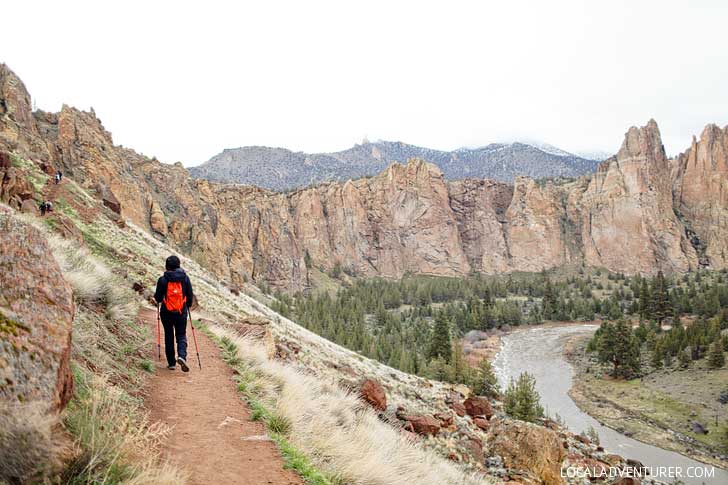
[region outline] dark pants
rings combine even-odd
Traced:
[[[187,339],[186,335],[187,317],[186,313],[183,314],[162,312],[160,315],[164,330],[165,350],[165,354],[169,365],[175,365],[176,361],[175,352],[175,335],[177,346],[177,355],[186,360],[187,356]]]

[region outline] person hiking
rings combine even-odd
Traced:
[[[61,170],[58,170],[57,173],[58,181],[60,182],[62,180],[63,174]]]
[[[45,201],[43,201],[39,206],[41,213],[42,216],[45,216],[47,210],[47,206]]]
[[[60,171],[58,171],[55,176],[55,184],[59,184],[61,179]]]
[[[174,370],[178,362],[183,372],[188,372],[189,368],[186,361],[187,355],[187,339],[186,334],[188,307],[192,305],[194,296],[190,279],[180,265],[180,261],[177,256],[171,255],[165,261],[165,272],[158,280],[154,297],[158,305],[159,313],[164,330],[165,352],[169,370]],[[177,357],[175,360],[175,338],[177,346]]]
[[[53,212],[53,206],[51,201],[46,201],[45,204],[46,208],[46,212],[51,213],[49,212]]]

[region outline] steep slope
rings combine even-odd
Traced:
[[[438,166],[448,180],[467,178],[488,178],[501,181],[512,182],[517,175],[525,175],[533,178],[556,177],[575,177],[593,171],[598,161],[583,158],[546,145],[530,144],[517,142],[508,144],[493,144],[478,148],[462,148],[451,152],[430,149],[398,142],[379,141],[372,143],[366,142],[341,152],[312,154],[291,151],[286,149],[255,146],[227,149],[199,166],[190,168],[191,176],[221,182],[230,182],[253,185],[278,191],[294,189],[327,181],[341,181],[375,175],[383,170],[392,162],[403,162],[411,158],[423,159]]]

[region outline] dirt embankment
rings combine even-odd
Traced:
[[[584,353],[588,338],[576,337],[568,341],[564,351],[568,361],[572,364],[576,373],[573,386],[569,394],[579,408],[606,426],[642,442],[680,453],[696,460],[728,470],[728,457],[720,454],[719,435],[723,426],[728,425],[728,409],[718,401],[719,394],[725,391],[728,380],[728,369],[713,371],[701,368],[699,363],[694,363],[695,368],[684,370],[671,369],[654,372],[642,378],[628,381],[610,378],[600,365]],[[696,432],[699,425],[708,430],[707,434]]]

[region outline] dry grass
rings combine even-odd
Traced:
[[[317,467],[330,475],[340,477],[344,483],[375,485],[392,485],[406,483],[429,484],[477,484],[490,483],[485,479],[465,472],[435,453],[411,442],[393,426],[383,422],[353,394],[339,387],[336,383],[305,374],[290,366],[275,360],[269,360],[263,347],[218,327],[210,327],[213,334],[234,344],[246,375],[254,379],[252,385],[263,398],[267,407],[286,420],[290,427],[289,441],[299,449],[304,449]]]
[[[75,298],[80,302],[86,304],[99,304],[103,305],[109,318],[116,321],[127,321],[133,319],[137,312],[138,308],[132,293],[121,280],[101,261],[91,254],[87,249],[54,235],[48,235],[48,241],[55,258],[61,268],[65,278],[72,286]]]
[[[186,479],[179,470],[160,460],[157,452],[160,442],[167,435],[167,430],[157,425],[150,425],[139,404],[119,387],[112,385],[102,376],[77,368],[75,373],[77,392],[67,411],[65,420],[68,430],[75,436],[78,449],[74,462],[69,466],[63,479],[67,483],[96,483],[175,484],[184,483]]]
[[[28,483],[50,474],[59,464],[58,456],[62,454],[64,448],[53,429],[57,424],[57,419],[47,413],[42,404],[37,402],[23,404],[19,403],[0,403],[0,462],[0,483]]]

